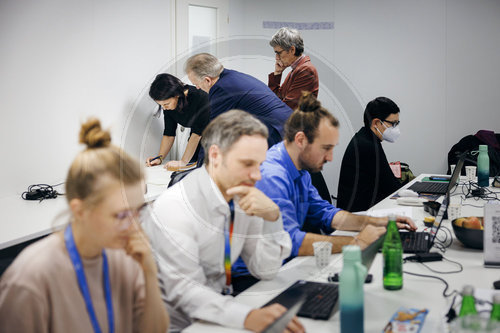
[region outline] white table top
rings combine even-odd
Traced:
[[[168,171],[161,165],[156,166],[150,167],[145,168],[145,174],[146,178],[147,190],[145,196],[146,201],[152,201],[156,199],[161,193],[167,189],[167,186],[170,181],[171,174],[174,172]]]
[[[422,309],[426,307],[429,311],[422,332],[445,332],[443,317],[448,309],[453,297],[445,298],[441,295],[445,287],[444,283],[435,279],[420,277],[404,274],[404,282],[403,289],[398,291],[386,291],[382,285],[382,255],[378,253],[369,272],[373,275],[373,282],[365,285],[365,332],[380,332],[395,312],[401,307]],[[334,253],[331,257],[330,265],[322,271],[317,270],[313,257],[297,257],[282,267],[276,278],[270,281],[261,281],[236,297],[239,302],[259,307],[266,303],[297,280],[302,279],[325,282],[330,273],[340,272],[342,265],[342,256]],[[454,240],[452,246],[446,250],[444,257],[451,260],[460,262],[463,266],[463,272],[454,274],[437,274],[430,271],[422,265],[417,263],[405,263],[403,269],[407,271],[422,274],[438,276],[446,280],[449,285],[448,294],[454,290],[460,291],[465,284],[471,284],[478,288],[491,289],[493,282],[500,279],[500,270],[483,267],[483,251],[465,248],[458,240]],[[340,332],[340,321],[337,303],[334,315],[327,321],[315,320],[304,318],[299,318],[308,332]],[[237,332],[242,331],[223,327],[209,323],[197,322],[182,332]],[[411,207],[413,218],[420,230],[424,228],[423,217],[430,215],[424,211],[422,207]],[[445,261],[426,263],[432,268],[439,271],[453,271],[458,269],[457,265]],[[462,206],[462,216],[483,216],[483,209],[467,206]],[[399,207],[394,199],[388,197],[376,205],[372,209],[383,209]],[[453,233],[450,221],[444,220],[443,225]],[[460,202],[460,198],[453,194],[450,202]],[[475,205],[480,205],[481,201],[467,199]],[[420,175],[415,181],[419,180],[428,175]],[[444,232],[440,230],[438,237]]]
[[[49,234],[60,229],[68,222],[69,214],[66,198],[62,195],[55,199],[46,199],[41,202],[37,201],[27,201],[22,199],[19,192],[19,194],[6,197],[0,199],[0,210],[3,216],[0,220],[0,250],[29,240]],[[161,166],[155,166],[153,167],[145,168],[145,172],[147,187],[146,200],[151,201],[155,199],[166,189],[172,172],[165,169]],[[60,192],[65,192],[61,185],[56,189]]]

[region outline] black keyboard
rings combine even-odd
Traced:
[[[338,284],[324,283],[299,280],[263,306],[266,306],[274,303],[278,303],[284,306],[288,309],[296,303],[300,295],[306,294],[306,299],[304,303],[297,314],[297,316],[315,319],[328,320],[338,299]]]
[[[441,194],[445,194],[447,191],[449,183],[447,182],[416,182],[410,186],[409,189],[414,191],[418,193]]]
[[[430,234],[426,232],[400,232],[401,239],[404,253],[425,253],[429,251]]]

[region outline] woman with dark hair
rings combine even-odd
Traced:
[[[192,130],[185,150],[180,160],[173,160],[166,163],[165,167],[176,169],[184,166],[190,162],[197,160],[202,132],[209,122],[210,110],[208,94],[191,85],[187,85],[173,75],[164,73],[157,75],[149,90],[150,97],[159,105],[159,109],[163,110],[165,125],[158,158],[149,157],[146,162],[147,166],[151,166],[161,164],[166,155],[169,153],[175,139],[177,124]]]

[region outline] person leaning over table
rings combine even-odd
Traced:
[[[24,249],[0,279],[0,332],[45,332],[60,333],[116,332],[165,332],[169,324],[168,315],[162,302],[157,277],[157,270],[148,240],[138,224],[138,216],[144,206],[144,182],[142,170],[137,162],[120,149],[110,144],[111,138],[109,132],[103,131],[97,119],[91,119],[81,126],[80,141],[88,147],[78,154],[71,166],[66,179],[66,194],[71,214],[71,223],[62,231],[54,233]]]
[[[184,166],[191,162],[197,161],[198,155],[200,148],[201,133],[208,124],[210,117],[210,107],[207,94],[193,86],[185,84],[176,77],[166,73],[157,75],[149,90],[149,95],[159,106],[159,110],[162,109],[164,117],[164,130],[159,152],[158,154],[159,158],[149,157],[146,161],[146,166],[152,166],[161,164],[170,151],[175,139],[176,133],[176,129],[178,125],[191,129],[191,131],[186,148],[180,160],[173,160],[166,163],[165,168],[169,167],[176,168]]]
[[[284,103],[261,81],[247,74],[224,68],[218,59],[212,55],[207,53],[201,53],[192,56],[187,61],[185,67],[185,71],[189,79],[198,88],[208,93],[211,108],[210,119],[213,119],[223,113],[233,109],[239,109],[248,112],[260,120],[268,129],[268,145],[269,147],[282,140],[283,126],[286,120],[293,111]]]
[[[217,117],[209,124],[203,133],[202,144],[206,153],[204,165],[188,174],[185,178],[168,189],[155,201],[151,220],[146,222],[144,227],[151,240],[161,273],[161,277],[168,291],[165,300],[171,316],[173,330],[180,330],[199,319],[230,327],[261,331],[287,310],[278,303],[258,309],[235,301],[232,296],[231,265],[240,255],[248,266],[251,274],[260,279],[273,279],[281,266],[282,260],[289,256],[291,245],[290,237],[283,229],[282,218],[278,206],[253,185],[260,179],[259,166],[266,157],[268,132],[265,125],[248,113],[233,109]],[[300,332],[304,329],[295,317],[287,326],[291,332]]]
[[[333,253],[341,252],[343,246],[349,244],[357,244],[363,249],[385,232],[388,218],[383,218],[355,215],[335,207],[319,197],[317,191],[311,184],[309,172],[315,172],[320,171],[325,163],[333,160],[333,150],[339,140],[339,122],[329,111],[322,107],[320,102],[309,93],[304,93],[299,103],[299,107],[290,117],[285,125],[285,140],[268,150],[266,159],[261,167],[262,179],[255,185],[276,203],[280,208],[283,218],[284,228],[290,234],[293,244],[291,257],[307,255],[313,255],[313,243],[317,241],[328,241],[333,244],[332,249]],[[414,231],[416,227],[413,221],[406,217],[397,217],[397,227]],[[340,230],[361,231],[356,237],[344,236],[329,236],[335,229]],[[326,235],[301,231],[305,224],[311,224],[320,228]]]
[[[401,183],[393,174],[381,143],[383,141],[394,143],[398,138],[400,133],[399,124],[400,109],[393,101],[385,97],[378,97],[367,104],[364,114],[364,126],[354,135],[346,149],[342,161],[338,187],[338,194],[337,205],[341,208],[353,211],[365,211],[374,205],[402,187]]]

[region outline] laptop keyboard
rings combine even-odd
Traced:
[[[448,186],[448,182],[416,182],[409,187],[409,189],[414,191],[418,193],[441,194],[445,194],[447,192]]]
[[[429,248],[430,237],[429,233],[425,232],[400,232],[401,239],[404,253],[423,253],[428,252]]]
[[[297,314],[297,316],[317,319],[328,320],[338,299],[338,285],[334,284],[299,280],[291,286],[263,306],[266,306],[275,303],[281,304],[287,308],[290,308],[297,300],[297,295],[302,294],[306,294],[306,300]]]

